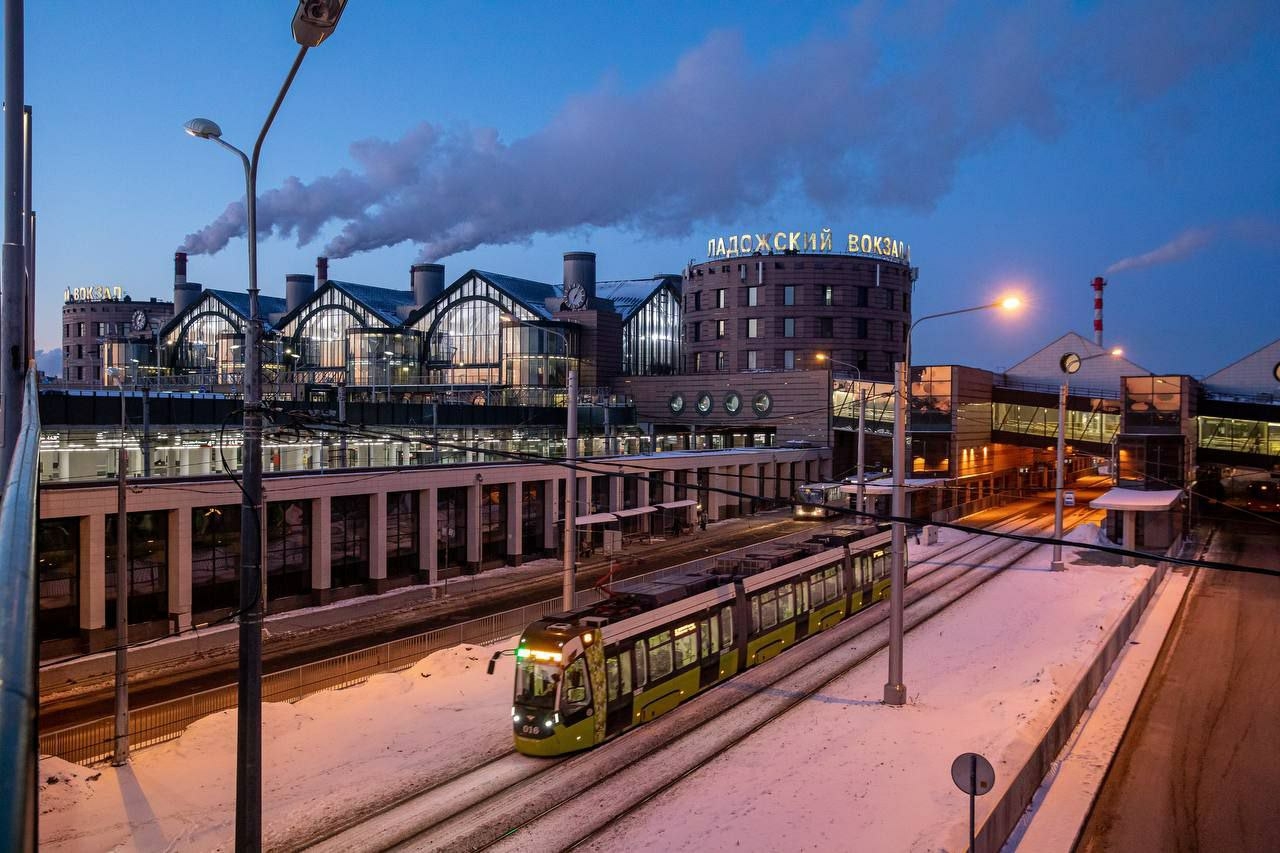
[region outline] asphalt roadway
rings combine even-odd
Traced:
[[[1199,569],[1176,618],[1076,848],[1081,853],[1121,851],[1280,851],[1280,659],[1280,576]],[[1210,538],[1205,559],[1255,566],[1280,567],[1280,519],[1228,523]]]

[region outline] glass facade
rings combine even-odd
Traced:
[[[162,364],[176,374],[210,375],[212,381],[232,381],[232,376],[243,369],[243,331],[241,316],[214,296],[206,296],[201,301],[197,310],[182,317],[180,324],[165,334],[162,343]]]
[[[483,484],[481,488],[480,503],[480,512],[481,558],[484,563],[505,562],[507,553],[507,486]]]
[[[234,609],[239,605],[239,590],[241,507],[237,505],[196,507],[192,511],[192,549],[191,554],[192,576],[192,612],[201,612],[223,608]]]
[[[466,563],[466,538],[467,530],[466,507],[467,489],[463,487],[439,489],[437,500],[437,517],[438,569],[440,578],[454,577],[460,574]]]
[[[268,503],[267,509],[268,540],[266,558],[268,600],[307,594],[311,588],[311,548],[312,526],[311,500],[296,500]]]
[[[1140,376],[1123,378],[1124,427],[1125,433],[1137,433],[1152,432],[1161,433],[1178,432],[1181,427],[1182,404],[1181,383],[1179,377]]]
[[[523,554],[527,556],[540,553],[548,550],[545,538],[545,497],[548,483],[536,482],[534,483],[523,483],[521,489],[521,527]]]
[[[128,513],[128,559],[129,563],[128,620],[131,624],[167,619],[168,511]],[[106,624],[109,629],[115,625],[116,614],[117,534],[117,516],[106,515],[105,560]]]
[[[622,371],[624,375],[667,375],[675,373],[682,360],[682,353],[680,336],[681,316],[680,302],[677,293],[665,284],[654,293],[624,322],[622,344]]]
[[[541,323],[534,325],[507,322],[503,324],[501,332],[501,351],[503,355],[503,382],[508,385],[542,387],[565,387],[567,383],[567,370],[577,362],[578,346],[578,328],[570,324]]]
[[[508,294],[478,276],[472,276],[447,292],[412,324],[425,338],[424,371],[430,384],[469,384],[486,385],[502,383],[502,328],[518,321],[535,322],[542,319]]]
[[[41,641],[77,637],[79,632],[80,518],[41,519],[37,526],[37,562],[39,597],[37,621],[37,634]]]
[[[348,349],[351,361],[347,366],[349,382],[354,385],[383,386],[417,384],[421,383],[420,364],[420,337],[415,333],[378,329],[350,328],[348,332]]]
[[[280,333],[284,343],[284,360],[289,369],[318,371],[325,370],[347,370],[354,356],[364,357],[368,354],[351,352],[348,338],[353,332],[385,329],[387,324],[358,300],[334,286],[326,286],[307,304],[305,309],[280,327]]]
[[[348,495],[331,497],[331,587],[335,589],[362,584],[368,578],[369,552],[369,495]]]
[[[1220,417],[1200,416],[1198,420],[1198,446],[1202,448],[1280,457],[1280,423]]]

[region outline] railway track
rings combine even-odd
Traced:
[[[660,718],[593,751],[559,759],[530,759],[513,751],[344,822],[342,826],[290,845],[287,849],[345,850],[477,850],[481,849],[558,850],[589,843],[608,823],[630,814],[732,748],[738,742],[780,718],[883,649],[887,641],[887,608],[873,606],[768,662],[747,671]],[[970,536],[910,567],[906,604],[908,630],[934,616],[1028,555],[1037,545]],[[998,528],[1006,532],[1043,531],[1046,521],[1020,514]],[[577,827],[570,837],[558,827]]]

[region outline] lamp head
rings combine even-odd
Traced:
[[[827,360],[828,356],[823,353],[817,353],[814,358],[819,362],[823,362]]]
[[[1015,310],[1021,307],[1022,301],[1018,296],[1009,296],[1004,298],[998,303],[1000,308],[1007,310]]]
[[[203,118],[195,118],[184,123],[184,130],[191,136],[204,139],[217,139],[222,136],[222,132],[218,124],[211,120]]]
[[[1123,355],[1124,351],[1121,347],[1116,347],[1111,350],[1109,354],[1115,357],[1119,357]]]
[[[333,33],[348,0],[300,0],[299,4],[292,23],[292,32],[296,42],[300,45],[308,47],[316,47]]]

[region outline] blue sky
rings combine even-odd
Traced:
[[[260,240],[260,279],[265,293],[282,296],[285,273],[313,271],[315,256],[334,248],[333,278],[406,288],[410,263],[442,253],[448,281],[472,267],[555,282],[564,250],[596,250],[601,278],[641,277],[703,259],[707,237],[744,231],[833,229],[894,235],[909,242],[919,271],[916,316],[984,302],[1016,285],[1032,302],[1018,318],[977,315],[922,324],[913,343],[915,360],[1006,368],[1068,330],[1091,336],[1093,275],[1107,274],[1105,338],[1151,369],[1204,375],[1277,338],[1274,284],[1280,276],[1280,12],[1265,3],[1142,3],[993,5],[944,3],[433,3],[351,0],[336,36],[309,54],[264,147],[259,185],[264,221],[278,230]],[[103,16],[101,2],[27,3],[26,93],[35,115],[35,208],[39,216],[37,343],[57,348],[63,287],[120,284],[137,299],[171,294],[172,251],[220,219],[243,196],[243,175],[234,157],[180,130],[195,115],[216,119],[228,140],[248,150],[294,55],[291,0],[203,4],[137,3]],[[218,288],[245,286],[245,240],[224,234],[219,252],[191,255],[190,278]],[[1117,261],[1152,254],[1112,273]]]

